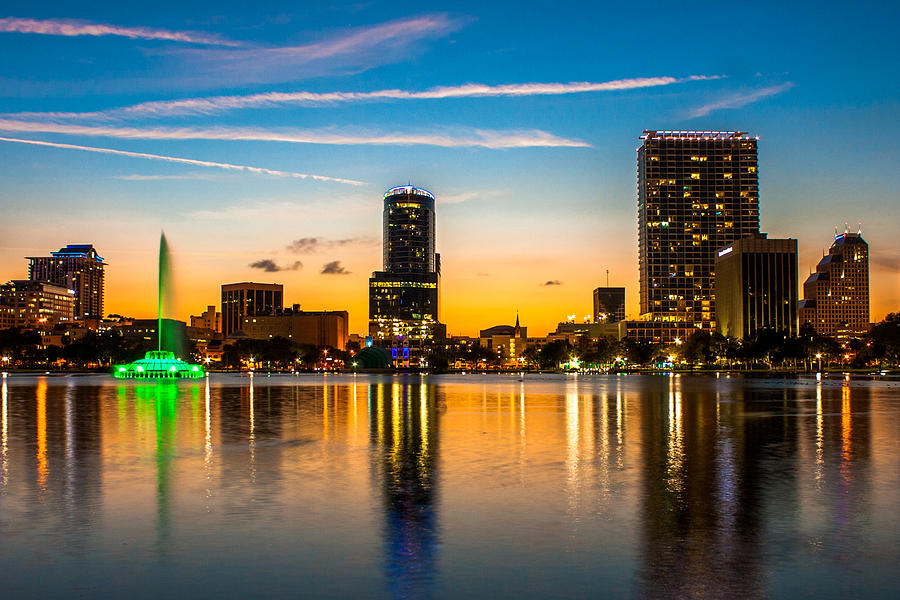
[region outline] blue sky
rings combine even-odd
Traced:
[[[0,141],[0,280],[25,276],[23,256],[82,241],[94,242],[109,262],[107,309],[137,316],[153,313],[154,248],[163,227],[176,253],[180,318],[217,302],[219,283],[242,280],[284,282],[287,299],[309,308],[350,309],[352,330],[366,329],[366,277],[380,266],[380,196],[386,188],[410,181],[438,195],[438,245],[444,263],[443,318],[454,334],[513,320],[517,308],[534,335],[544,333],[566,314],[589,314],[592,288],[609,280],[628,287],[629,315],[637,315],[635,149],[642,129],[739,129],[759,136],[762,225],[772,236],[799,237],[801,273],[814,266],[837,224],[861,222],[872,252],[873,318],[900,307],[900,241],[898,237],[898,48],[890,33],[899,23],[897,5],[814,3],[584,5],[580,3],[360,3],[301,6],[277,2],[249,12],[246,3],[44,3],[6,2],[0,18],[0,137],[19,141]],[[274,272],[249,266],[263,259],[286,269]],[[339,260],[344,274],[322,274],[323,266]],[[289,244],[312,237],[299,254]]]

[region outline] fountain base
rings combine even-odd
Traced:
[[[167,351],[150,351],[145,354],[145,358],[133,362],[126,365],[113,366],[112,373],[114,377],[124,379],[195,379],[205,377],[205,372],[202,366],[188,363],[175,357],[174,353]]]

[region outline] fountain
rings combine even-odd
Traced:
[[[158,294],[158,326],[157,330],[158,346],[157,350],[147,352],[144,358],[125,365],[117,365],[112,368],[113,377],[127,379],[194,379],[203,377],[205,373],[202,366],[188,363],[176,357],[172,349],[179,349],[182,340],[176,339],[174,328],[165,323],[163,317],[164,307],[169,310],[172,290],[170,279],[171,272],[168,245],[163,232],[160,239]]]

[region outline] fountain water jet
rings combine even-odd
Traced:
[[[113,367],[112,373],[115,378],[138,379],[194,379],[203,377],[205,373],[202,366],[188,363],[176,357],[173,349],[180,349],[182,339],[176,339],[175,329],[164,322],[163,310],[170,311],[172,294],[171,275],[171,267],[168,244],[163,232],[160,236],[158,294],[158,326],[157,330],[158,346],[157,350],[147,352],[144,358],[125,365],[117,365]]]

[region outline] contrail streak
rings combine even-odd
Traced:
[[[367,92],[271,92],[248,95],[234,95],[145,102],[130,106],[91,112],[19,113],[11,116],[26,118],[44,117],[62,119],[123,119],[131,117],[160,117],[184,115],[206,115],[247,108],[267,108],[290,104],[316,106],[389,100],[415,100],[498,97],[516,97],[575,94],[656,87],[688,82],[720,79],[724,77],[719,75],[694,75],[682,78],[666,76],[657,77],[620,79],[603,82],[533,83],[493,85],[473,83],[456,86],[440,86],[421,91],[390,89]]]
[[[283,171],[250,166],[216,162],[120,150],[34,140],[0,137],[0,141],[66,149],[72,149],[107,154],[154,160],[237,171],[280,177],[308,179],[354,185],[364,185],[366,183],[354,180],[311,174]]]
[[[586,142],[559,137],[541,130],[513,131],[501,131],[457,128],[463,134],[423,133],[347,133],[322,130],[273,130],[237,127],[197,128],[147,128],[86,125],[0,119],[0,131],[10,131],[34,133],[54,133],[71,135],[109,137],[128,139],[261,141],[333,145],[426,145],[455,148],[460,147],[509,148],[544,147],[590,147]]]

